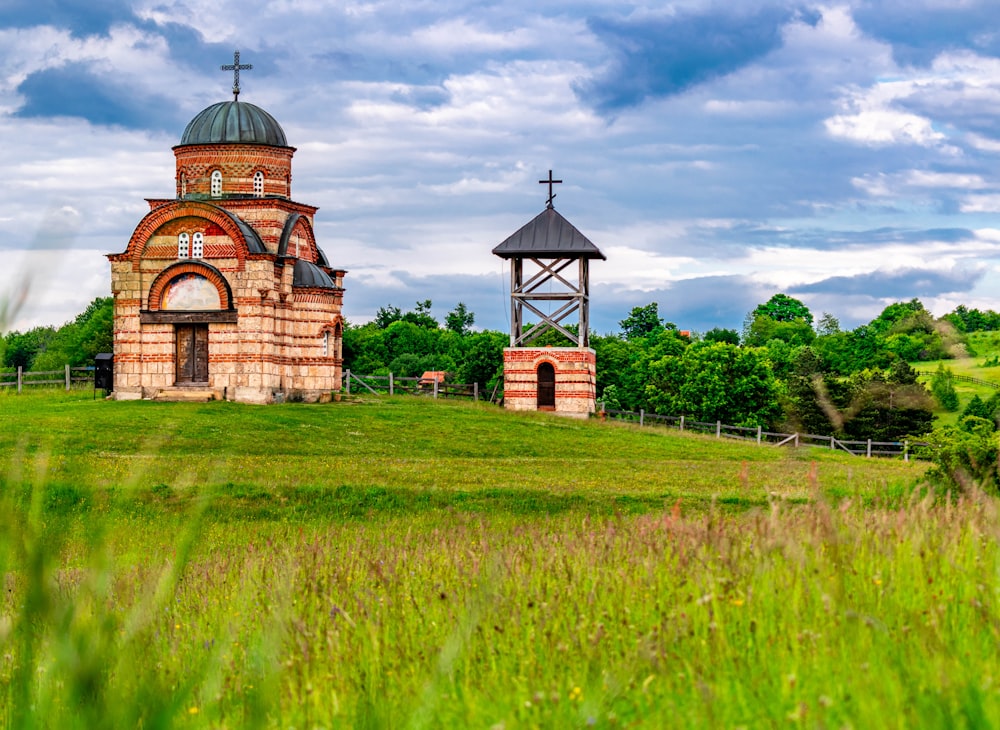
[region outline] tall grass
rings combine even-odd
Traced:
[[[404,399],[321,407],[102,403],[71,395],[4,400],[0,428],[0,537],[0,724],[12,728],[321,727],[764,727],[800,724],[816,727],[986,726],[1000,723],[997,517],[993,500],[976,494],[951,501],[915,488],[922,466],[857,459],[820,450],[788,451],[609,425],[507,415],[483,408]]]
[[[471,515],[453,511],[324,526],[274,522],[212,523],[210,505],[190,516],[190,526],[165,539],[156,523],[93,517],[85,540],[46,507],[46,490],[32,483],[30,501],[6,505],[0,559],[6,579],[0,614],[0,713],[6,727],[401,727],[642,726],[765,727],[798,722],[817,727],[985,727],[1000,722],[997,516],[993,500],[975,496],[942,503],[929,496],[900,507],[864,507],[853,501],[791,505],[780,501],[736,516],[712,510],[686,517],[681,508],[631,517]],[[144,557],[140,560],[116,558],[114,542]]]

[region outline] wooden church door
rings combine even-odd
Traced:
[[[208,383],[208,326],[203,323],[193,325],[176,325],[176,383]]]
[[[537,371],[537,407],[540,409],[555,409],[555,372],[552,364],[546,362],[540,364]]]

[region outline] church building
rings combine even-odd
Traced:
[[[313,222],[317,207],[293,200],[291,163],[294,152],[276,118],[256,105],[239,101],[239,70],[251,68],[240,64],[238,51],[232,64],[221,68],[234,72],[233,100],[210,105],[191,120],[173,150],[176,160],[175,196],[170,199],[147,199],[151,210],[137,225],[123,253],[110,254],[114,317],[114,394],[119,399],[160,398],[216,398],[263,404],[283,399],[325,400],[341,388],[343,271],[331,266],[316,240]]]

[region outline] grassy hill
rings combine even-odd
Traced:
[[[920,380],[925,383],[929,383],[932,375],[939,365],[949,369],[956,375],[1000,385],[1000,332],[975,332],[965,335],[968,349],[974,354],[947,360],[911,363],[915,369],[922,374]],[[959,397],[960,405],[958,411],[949,412],[939,408],[934,412],[937,417],[935,425],[953,425],[970,400],[977,394],[984,401],[996,393],[998,389],[979,383],[957,380],[954,384]]]
[[[918,489],[924,465],[864,459],[822,449],[788,450],[652,429],[503,412],[489,406],[405,398],[367,399],[326,406],[123,403],[92,401],[88,393],[0,395],[0,568],[0,727],[264,727],[447,728],[584,727],[983,727],[1000,724],[997,575],[1000,564],[996,505],[983,495],[946,500]]]
[[[177,512],[194,498],[211,497],[216,516],[340,520],[375,514],[406,514],[446,508],[475,512],[545,513],[576,509],[603,514],[657,510],[680,499],[687,509],[703,509],[713,501],[738,508],[765,504],[773,497],[800,499],[819,489],[835,494],[891,495],[903,492],[923,475],[923,464],[861,459],[837,452],[768,447],[664,430],[566,419],[543,414],[511,414],[488,405],[404,397],[362,399],[321,407],[290,403],[261,409],[232,403],[183,404],[96,401],[83,392],[70,395],[34,394],[1,398],[0,459],[15,459],[16,470],[29,473],[42,455],[52,505],[78,511],[96,503],[135,502]]]

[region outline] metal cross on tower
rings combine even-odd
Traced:
[[[240,82],[239,80],[240,70],[252,70],[252,64],[240,64],[240,50],[234,51],[234,63],[229,65],[221,65],[221,71],[234,71],[234,81],[232,90],[234,94],[234,100],[238,100],[238,96],[240,92]]]
[[[553,179],[553,172],[550,168],[547,180],[538,180],[539,184],[548,184],[548,197],[546,205],[547,208],[553,208],[553,201],[556,196],[553,192],[553,184],[562,184],[563,180],[557,180]]]

